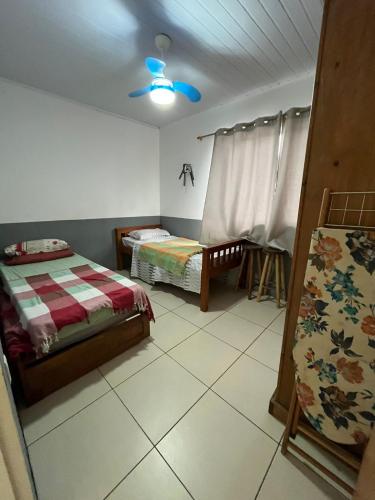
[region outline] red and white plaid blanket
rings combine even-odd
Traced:
[[[115,313],[138,311],[147,313],[149,320],[154,320],[152,309],[148,298],[143,288],[125,277],[97,264],[88,264],[60,271],[32,276],[8,282],[11,300],[19,317],[22,328],[27,331],[36,354],[48,353],[50,345],[58,339],[58,333],[63,327],[86,320],[90,322],[90,314],[104,308],[109,308]]]
[[[8,295],[0,291],[0,315],[6,348],[7,355],[12,359],[16,359],[22,353],[35,353],[30,337],[26,331],[22,327],[17,313],[10,300]]]

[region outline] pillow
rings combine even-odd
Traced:
[[[62,240],[56,239],[42,239],[38,240],[33,240],[21,242],[14,244],[5,247],[4,252],[8,257],[16,256],[36,254],[43,252],[53,252],[63,250],[69,248],[68,243]]]
[[[170,236],[169,232],[163,229],[157,228],[152,228],[150,229],[141,229],[132,231],[128,234],[131,238],[139,240],[144,240],[156,238],[161,238]]]
[[[29,254],[25,255],[15,256],[5,259],[4,263],[11,266],[16,265],[26,264],[46,261],[58,259],[73,256],[74,252],[69,248],[65,249],[51,252],[41,252],[37,254]]]

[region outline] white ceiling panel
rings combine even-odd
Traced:
[[[260,87],[275,84],[313,70],[316,62],[323,6],[321,0],[83,0],[0,0],[0,76],[51,92],[108,111],[159,126],[221,104]],[[163,108],[152,103],[148,95],[130,100],[128,92],[149,84],[151,79],[143,63],[145,56],[160,56],[154,44],[154,35],[160,32],[168,33],[173,39],[172,47],[165,57],[167,63],[166,76],[193,84],[202,92],[202,101],[193,105],[180,94],[172,106]]]

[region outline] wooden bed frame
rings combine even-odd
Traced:
[[[25,402],[28,406],[35,403],[60,388],[66,385],[120,354],[150,335],[149,321],[145,313],[139,313],[90,337],[68,346],[61,350],[38,359],[33,354],[22,354],[15,363],[10,363],[12,375],[21,385]]]
[[[214,245],[203,247],[201,281],[200,304],[201,311],[206,312],[208,309],[210,280],[227,271],[240,265],[242,260],[243,248],[244,240],[239,239]],[[125,255],[132,256],[132,247],[123,245],[122,238],[128,235],[133,230],[157,228],[162,228],[161,224],[151,224],[153,225],[134,226],[115,229],[115,234],[117,257],[117,270],[123,270],[125,265],[124,261]]]

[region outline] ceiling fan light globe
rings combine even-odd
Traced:
[[[158,104],[165,105],[171,104],[174,102],[175,98],[175,92],[171,89],[163,87],[161,89],[157,87],[152,89],[150,93],[150,97],[152,101]]]

